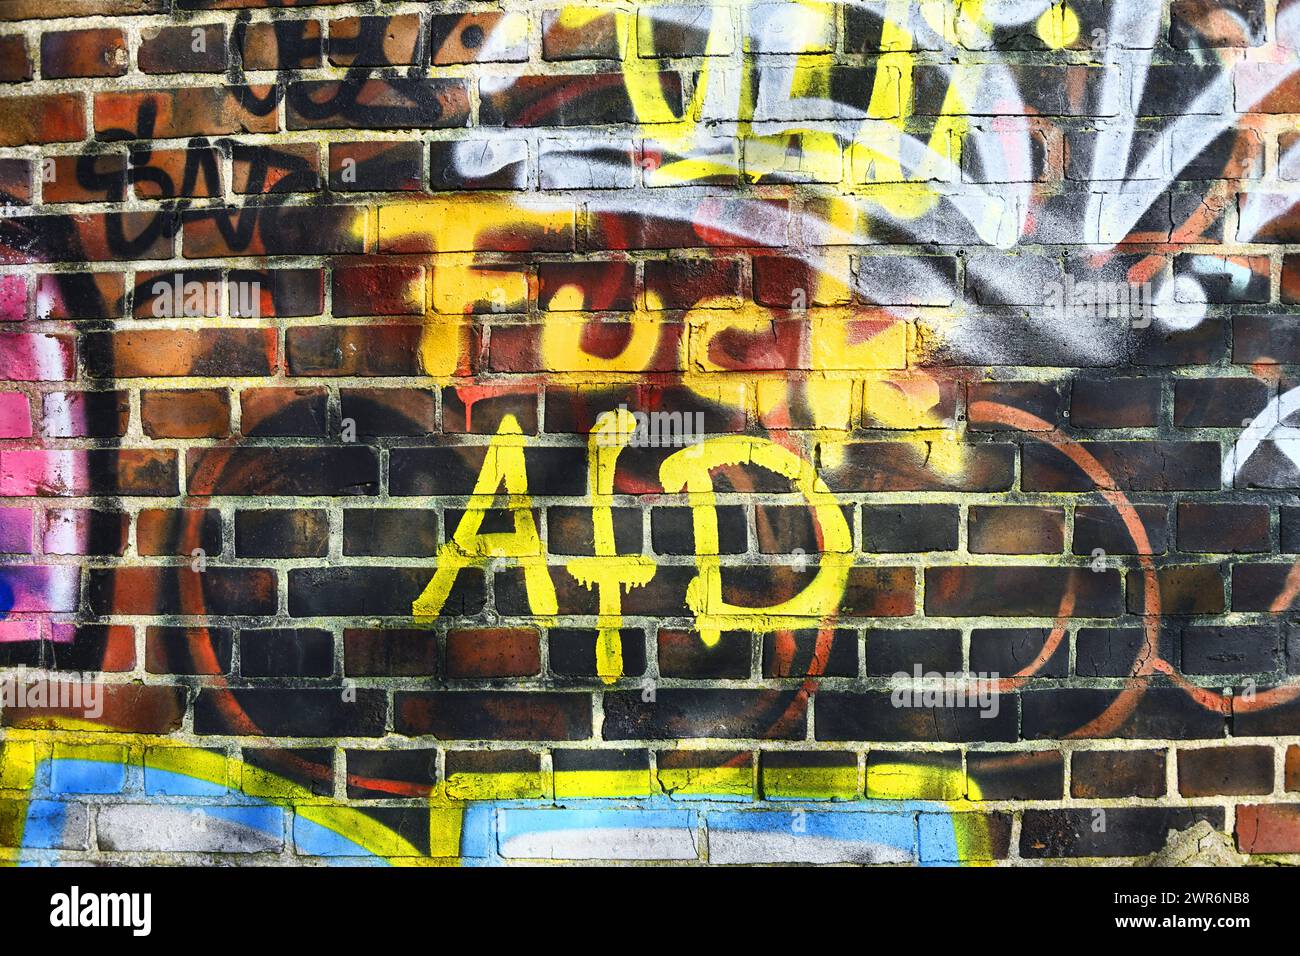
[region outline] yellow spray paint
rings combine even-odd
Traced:
[[[843,594],[851,561],[852,536],[839,505],[808,462],[769,440],[747,436],[724,436],[678,451],[661,463],[660,481],[668,493],[689,492],[699,572],[687,587],[687,604],[696,616],[696,627],[705,645],[716,645],[724,628],[762,632],[809,625],[809,620],[834,617]],[[716,506],[711,470],[737,464],[752,464],[788,478],[814,511],[823,536],[821,564],[816,576],[799,594],[781,603],[760,608],[729,604],[722,597]]]
[[[514,415],[505,415],[487,450],[468,505],[450,541],[440,548],[434,577],[412,606],[412,614],[417,617],[435,617],[440,613],[461,570],[471,566],[485,566],[493,558],[510,558],[524,570],[527,598],[534,614],[551,615],[558,613],[554,585],[549,575],[529,496],[522,432]],[[493,506],[498,491],[503,485],[508,495],[507,505],[513,516],[514,531],[480,534],[479,530],[487,510]]]
[[[646,586],[657,570],[652,559],[643,555],[617,555],[612,508],[614,476],[618,456],[636,431],[636,420],[625,408],[600,415],[589,437],[589,486],[591,490],[594,556],[572,558],[565,564],[569,573],[584,587],[597,589],[599,603],[598,634],[596,653],[597,674],[606,683],[613,683],[624,673],[621,640],[623,590]]]

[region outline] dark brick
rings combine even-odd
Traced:
[[[749,633],[732,631],[722,633],[716,643],[711,646],[705,644],[698,633],[686,630],[660,629],[658,633],[658,660],[660,676],[693,679],[742,679],[750,676],[753,640]]]
[[[194,732],[199,735],[216,735],[247,732],[230,726],[227,716],[231,701],[247,715],[248,722],[263,735],[276,737],[383,737],[387,705],[386,693],[381,690],[352,688],[355,699],[346,699],[340,689],[305,689],[263,688],[230,690],[205,688],[200,691],[194,706]]]
[[[472,493],[478,473],[482,470],[486,446],[477,446],[393,449],[390,459],[389,493],[398,496],[465,495]],[[578,447],[528,448],[524,453],[529,492],[533,496],[575,496],[586,494],[587,470],[585,449]]]
[[[896,552],[949,551],[957,549],[958,540],[959,511],[956,505],[861,505],[863,550],[869,552]]]
[[[1080,505],[1076,507],[1073,549],[1075,554],[1090,555],[1099,548],[1106,555],[1131,554],[1161,554],[1167,550],[1167,537],[1168,511],[1165,505],[1139,505],[1130,505],[1132,512],[1122,511],[1109,505]],[[1135,531],[1129,528],[1126,517],[1133,518],[1145,534],[1145,541],[1134,541]]]
[[[1166,756],[1163,750],[1078,750],[1071,755],[1071,795],[1076,798],[1091,799],[1134,797],[1153,798],[1163,796],[1166,791]]]
[[[343,551],[345,555],[374,556],[430,557],[437,553],[439,524],[436,513],[431,510],[382,508],[383,509],[350,508],[343,511]]]
[[[1076,638],[1076,673],[1083,677],[1120,677],[1135,675],[1140,664],[1150,656],[1147,652],[1147,634],[1145,629],[1137,627],[1119,628],[1080,628]],[[1161,626],[1158,640],[1160,656],[1175,667],[1179,665],[1181,641],[1171,628]]]
[[[497,388],[481,386],[451,387],[442,389],[443,432],[457,434],[497,434],[504,416],[513,416],[523,434],[536,435],[538,425],[538,395],[536,389]]]
[[[665,309],[687,309],[706,299],[713,300],[713,308],[739,305],[741,276],[739,260],[704,258],[674,258],[665,260],[653,260],[645,263],[644,281],[647,292],[652,292],[659,297]]]
[[[984,567],[963,566],[928,568],[925,573],[925,608],[928,615],[979,616],[1057,616],[1067,594],[1073,594],[1075,616],[1114,616],[1121,613],[1121,580],[1116,571],[1093,572],[1086,568],[1046,567]]]
[[[548,633],[549,664],[551,672],[560,677],[597,677],[596,647],[599,633],[595,630],[566,628],[552,628]],[[623,676],[634,677],[644,674],[646,669],[646,637],[641,630],[634,628],[624,628],[619,631],[623,665]]]
[[[911,677],[917,666],[924,672],[954,673],[962,670],[962,645],[961,632],[954,630],[921,628],[901,629],[870,628],[866,632],[866,653],[867,675],[877,677],[889,677],[901,671]]]
[[[592,731],[591,699],[589,694],[509,691],[399,692],[394,694],[395,731],[406,736],[431,736],[445,740],[580,740],[589,737]]]
[[[1058,751],[1012,752],[986,751],[971,751],[967,753],[966,770],[968,781],[968,799],[993,800],[1053,800],[1062,798],[1064,783],[1064,755]]]
[[[433,568],[389,567],[368,565],[364,567],[335,566],[320,568],[296,569],[289,571],[289,612],[291,616],[411,616],[413,603],[426,588],[434,573]],[[443,616],[472,615],[481,610],[485,602],[484,574],[481,569],[468,568],[461,571],[441,612]]]
[[[605,740],[699,738],[803,739],[806,731],[806,699],[795,691],[657,688],[651,701],[644,700],[642,690],[609,692],[604,695],[604,717],[603,732]]]
[[[1179,551],[1199,553],[1244,553],[1270,551],[1270,508],[1266,505],[1180,502],[1177,510],[1178,528],[1177,537]]]
[[[242,630],[240,634],[240,672],[245,677],[328,677],[333,673],[334,653],[333,635],[329,631],[305,628]]]
[[[363,142],[330,143],[328,159],[329,189],[342,192],[365,191],[415,191],[421,188],[423,177],[423,145],[417,141]]]
[[[346,786],[348,799],[370,799],[428,797],[437,781],[437,750],[432,748],[371,750],[350,749],[346,751]]]
[[[188,615],[274,615],[276,608],[276,575],[274,571],[257,568],[228,568],[208,566],[205,571],[194,571],[187,565],[162,567],[136,566],[89,570],[88,600],[90,609],[96,614]]]
[[[1000,694],[995,697],[998,708],[996,715],[987,717],[977,706],[906,706],[895,703],[891,691],[851,693],[821,691],[817,694],[815,735],[817,740],[906,741],[940,741],[944,742],[1013,741],[1018,739],[1019,701],[1017,694]],[[913,700],[920,696],[919,688]]]
[[[1279,509],[1280,515],[1280,551],[1288,553],[1295,553],[1300,552],[1300,507],[1293,507],[1283,506]]]
[[[226,449],[205,449],[189,456],[188,491],[195,495],[370,495],[377,493],[379,480],[378,458],[374,449],[359,447],[239,447]]]
[[[240,392],[241,421],[240,430],[246,437],[303,437],[326,438],[326,430],[328,391],[322,388],[252,388]]]
[[[769,678],[814,676],[841,677],[856,677],[858,672],[858,635],[855,631],[838,629],[828,633],[812,629],[768,632],[763,635],[763,676]]]
[[[1196,749],[1180,749],[1177,754],[1179,793],[1185,797],[1199,797],[1233,795],[1259,795],[1272,793],[1274,774],[1274,752],[1271,746],[1216,746]]]
[[[1226,610],[1223,588],[1223,570],[1216,564],[1160,567],[1154,571],[1158,593],[1158,607],[1146,607],[1147,594],[1145,586],[1146,572],[1134,570],[1127,573],[1128,611],[1141,614],[1181,615],[1186,614],[1213,614]]]
[[[1232,321],[1232,362],[1239,364],[1300,364],[1300,317],[1292,315],[1235,315]]]
[[[1207,625],[1184,627],[1181,632],[1182,651],[1181,670],[1187,674],[1261,674],[1279,671],[1283,664],[1283,646],[1278,628],[1274,625],[1216,626]]]
[[[1220,807],[1176,808],[1170,807],[1110,807],[1105,809],[1073,808],[1023,811],[1020,848],[1021,857],[1033,859],[1060,857],[1110,857],[1141,856],[1153,853],[1164,847],[1168,832],[1184,830],[1201,820],[1207,820],[1216,830],[1224,827],[1224,810]],[[1093,824],[1100,819],[1098,813],[1104,813],[1105,829]]]
[[[656,507],[651,510],[651,535],[653,549],[660,554],[693,555],[698,553],[694,535],[693,510],[688,507]],[[744,509],[738,506],[720,506],[715,509],[717,528],[718,554],[739,554],[745,552],[747,545],[746,519]]]
[[[276,509],[272,510],[241,510],[235,514],[235,552],[242,557],[324,557],[328,553],[329,521],[326,511]]]
[[[1063,688],[1022,691],[1023,723],[1022,731],[1025,739],[1060,739],[1069,736],[1085,738],[1160,739],[1197,739],[1222,737],[1225,725],[1224,714],[1204,708],[1181,689],[1172,687],[1145,687],[1134,705],[1115,701],[1123,691],[1105,689]]]
[[[145,652],[145,671],[154,674],[204,675],[230,674],[233,645],[233,632],[228,628],[215,627],[195,628],[149,626],[146,631]]]
[[[829,489],[837,493],[855,493],[891,491],[1009,491],[1013,479],[1015,446],[1008,444],[977,444],[963,447],[965,465],[958,473],[948,474],[928,466],[924,460],[924,448],[913,443],[880,441],[844,444],[842,463],[824,471],[823,477]]]
[[[434,392],[426,389],[404,388],[350,389],[344,387],[340,392],[342,425],[346,426],[351,420],[358,436],[419,436],[434,433],[437,401]]]
[[[1185,427],[1227,427],[1237,429],[1243,427],[1244,422],[1259,413],[1270,399],[1271,388],[1258,379],[1246,377],[1232,378],[1194,379],[1179,380],[1174,383],[1174,424]]]
[[[971,429],[994,431],[1017,430],[993,417],[985,414],[981,406],[989,404],[1002,405],[1029,414],[1043,422],[1041,428],[1046,429],[1058,426],[1062,422],[1064,407],[1064,394],[1060,385],[1053,383],[1031,382],[982,382],[968,384],[968,421]]]
[[[556,506],[547,509],[547,545],[550,553],[565,555],[595,555],[594,531],[592,509],[588,506]],[[615,549],[618,554],[640,553],[642,536],[642,511],[634,508],[615,507],[610,509],[613,524]]]
[[[1234,564],[1231,571],[1232,611],[1278,612],[1290,605],[1286,599],[1288,578],[1292,564]]]
[[[1239,696],[1244,692],[1239,689],[1234,699],[1231,725],[1233,737],[1259,737],[1292,735],[1300,732],[1300,699],[1284,696],[1278,701],[1265,696],[1271,688],[1261,686],[1252,689],[1259,696],[1249,700]]]
[[[1044,628],[1016,628],[1012,629],[974,629],[970,637],[970,669],[976,673],[995,674],[1005,678],[1026,672],[1036,677],[1056,678],[1068,676],[1069,658],[1068,638],[1060,637],[1054,649],[1049,649],[1048,645],[1052,631]],[[1040,664],[1035,662],[1044,654],[1045,658]]]
[[[408,676],[432,676],[438,672],[438,637],[432,630],[403,628],[348,628],[343,631],[344,673],[350,677],[362,676],[385,677]]]
[[[1105,484],[1098,484],[1062,452],[1047,444],[1027,445],[1023,448],[1022,487],[1026,490],[1063,492],[1068,491],[1088,491],[1100,487],[1112,487],[1133,491],[1215,490],[1220,487],[1220,446],[1215,442],[1152,441],[1079,442],[1078,447],[1097,459],[1105,474]]]
[[[1162,382],[1159,378],[1075,379],[1072,386],[1069,422],[1076,428],[1112,428],[1153,427],[1159,424],[1161,411]]]

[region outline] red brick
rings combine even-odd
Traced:
[[[267,375],[277,364],[277,337],[274,329],[231,329],[188,331],[138,330],[110,333],[93,333],[82,338],[88,366],[93,376],[106,378]]]
[[[182,26],[155,27],[147,26],[141,30],[141,43],[137,53],[137,63],[142,73],[152,74],[199,73],[220,73],[226,70],[229,61],[225,24],[187,24]]]
[[[326,410],[328,394],[324,388],[257,388],[243,390],[240,394],[241,417],[240,430],[244,435],[261,437],[280,436],[324,437],[326,428]]]
[[[82,140],[86,135],[84,100],[81,94],[49,94],[0,98],[0,147]]]
[[[386,315],[417,315],[425,312],[425,269],[419,266],[375,265],[336,268],[333,273],[333,314],[340,316]]]
[[[209,197],[222,194],[221,165],[217,151],[211,148],[189,149],[149,149],[145,151],[133,151],[130,156],[130,177],[136,197],[143,199],[160,199],[180,197]]]
[[[321,23],[313,19],[294,20],[283,19],[271,22],[248,24],[242,36],[241,53],[244,70],[310,69],[321,65]],[[240,35],[237,27],[236,36]]]
[[[96,156],[66,156],[47,158],[41,166],[42,196],[46,203],[72,202],[120,201],[125,198],[126,172],[124,157],[112,154]]]
[[[1236,808],[1236,835],[1238,848],[1245,853],[1300,853],[1300,804],[1264,804],[1260,805],[1241,805]]]
[[[41,70],[43,78],[104,77],[117,77],[125,74],[130,63],[125,38],[121,30],[111,28],[44,33],[41,39]]]
[[[144,433],[152,438],[214,438],[227,436],[230,431],[230,404],[228,392],[222,389],[179,390],[148,390],[141,393],[141,417]]]
[[[415,64],[423,51],[421,19],[414,14],[388,17],[376,16],[350,17],[331,21],[328,54],[330,62],[336,66],[375,66]]]
[[[0,82],[7,83],[22,82],[33,78],[33,67],[27,50],[26,39],[21,35],[0,37]]]
[[[1064,547],[1064,509],[1051,507],[1009,506],[972,506],[969,511],[968,546],[971,553],[1020,554],[1036,554],[1059,553]]]
[[[449,631],[447,635],[447,676],[451,678],[487,678],[536,676],[540,671],[539,635],[531,629],[490,629],[461,629]]]
[[[157,111],[152,134],[156,137],[177,138],[191,136],[209,136],[240,133],[264,133],[277,131],[277,110],[255,110],[250,104],[255,100],[268,100],[274,87],[266,85],[196,86],[165,90],[147,90],[124,92],[99,92],[94,94],[94,120],[96,134],[123,129],[135,135],[139,116],[145,108]]]

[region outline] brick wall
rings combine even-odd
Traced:
[[[1022,2],[417,3],[226,0],[4,0],[0,17],[0,853],[5,862],[652,860],[718,862],[1081,862],[1148,856],[1173,832],[1208,824],[1245,856],[1300,855],[1300,636],[1291,620],[1300,582],[1300,381],[1300,3],[1284,0]]]

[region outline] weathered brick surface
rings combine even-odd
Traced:
[[[0,697],[0,859],[80,863],[361,860],[947,863],[1130,860],[1162,849],[1168,832],[1206,821],[1247,854],[1300,860],[1300,565],[1300,134],[1300,2],[1248,0],[1091,3],[942,3],[642,2],[616,6],[518,0],[451,5],[214,0],[41,3],[0,3],[0,682],[78,690],[77,700]],[[222,826],[191,828],[198,811],[218,813]]]

